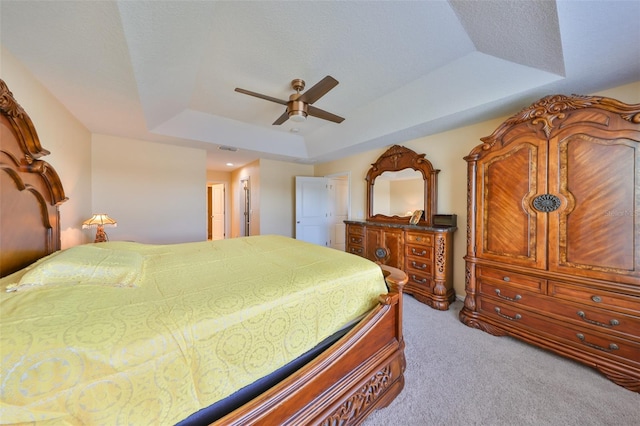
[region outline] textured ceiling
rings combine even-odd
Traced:
[[[636,1],[363,1],[48,1],[0,1],[0,42],[58,99],[92,132],[207,149],[209,168],[228,171],[227,160],[239,166],[260,157],[307,163],[324,161],[404,141],[517,111],[540,97],[551,93],[584,94],[640,80],[640,2]],[[329,74],[341,83],[313,105],[346,118],[340,125],[311,117],[304,123],[285,122],[281,127],[270,124],[284,112],[284,106],[235,92],[236,86],[284,100],[293,92],[289,84],[293,78],[303,78],[308,88]],[[238,147],[237,153],[217,149],[220,145]]]

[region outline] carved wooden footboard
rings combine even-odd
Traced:
[[[393,289],[391,293],[380,296],[380,304],[358,325],[333,346],[309,364],[270,390],[221,419],[214,425],[244,425],[253,424],[286,425],[358,425],[375,409],[387,406],[403,389],[405,364],[404,345],[402,334],[402,307],[401,290],[407,277],[399,270],[400,280],[396,281],[394,277],[386,277]]]

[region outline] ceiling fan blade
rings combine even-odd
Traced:
[[[235,91],[241,93],[259,98],[266,100],[284,105],[287,105],[288,101],[276,98],[258,93],[239,88],[235,88]]]
[[[339,83],[337,80],[330,76],[326,76],[326,77],[317,83],[312,87],[304,92],[297,100],[310,104],[312,104],[324,95],[333,88]]]
[[[274,125],[280,125],[285,122],[289,118],[288,111],[284,110],[286,111],[271,124]]]
[[[310,105],[309,104],[307,111],[308,115],[338,123],[344,122],[344,118],[328,112]]]

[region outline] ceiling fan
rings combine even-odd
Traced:
[[[286,106],[286,110],[279,118],[274,121],[273,125],[279,125],[283,123],[288,119],[299,122],[305,121],[308,115],[337,123],[341,123],[344,118],[315,107],[311,105],[322,97],[329,91],[336,86],[339,82],[330,76],[327,76],[312,87],[303,93],[301,93],[305,87],[305,81],[301,79],[292,79],[291,86],[297,92],[290,95],[289,100],[287,101],[239,88],[234,91],[278,103]]]

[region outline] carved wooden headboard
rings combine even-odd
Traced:
[[[4,81],[0,78],[0,264],[0,276],[5,276],[26,266],[46,255],[60,249],[60,232],[59,205],[67,200],[59,176],[51,165],[39,158],[49,154],[41,145],[32,121],[23,109],[16,101]]]

